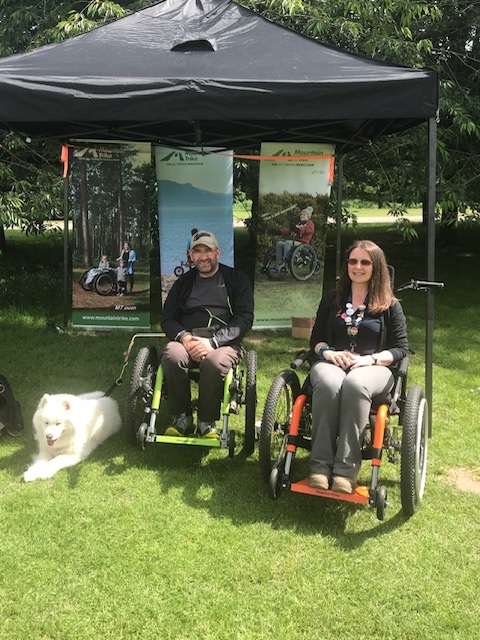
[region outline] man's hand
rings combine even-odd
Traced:
[[[195,336],[188,335],[182,339],[182,343],[192,359],[196,362],[199,362],[205,358],[207,354],[214,350],[208,338],[204,338]]]

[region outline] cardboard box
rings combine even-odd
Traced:
[[[291,318],[292,324],[292,337],[297,338],[302,338],[308,340],[310,337],[312,329],[314,325],[315,319],[314,317],[309,317],[303,318],[293,317]]]

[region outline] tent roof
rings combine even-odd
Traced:
[[[96,137],[107,139],[149,140],[172,146],[256,147],[261,141],[302,142],[332,142],[344,150],[369,141],[381,135],[406,129],[435,115],[438,101],[438,84],[436,72],[425,69],[412,69],[377,61],[328,46],[268,20],[230,0],[165,0],[150,7],[71,39],[0,60],[0,127],[21,130],[28,134],[61,138]]]

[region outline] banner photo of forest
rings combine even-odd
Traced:
[[[75,141],[72,160],[69,198],[73,221],[72,291],[72,322],[74,327],[105,328],[150,328],[150,188],[153,172],[150,143],[92,141]]]
[[[328,211],[328,201],[333,180],[334,154],[335,149],[332,145],[311,143],[262,143],[261,155],[266,157],[260,162],[257,240],[257,258],[255,268],[255,328],[289,328],[292,324],[292,318],[314,318],[322,294]],[[300,235],[300,228],[308,221],[313,234],[310,241]]]

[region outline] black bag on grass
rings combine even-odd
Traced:
[[[7,434],[13,436],[19,436],[23,430],[23,418],[19,402],[16,399],[9,383],[6,377],[0,374],[0,435],[3,436]]]

